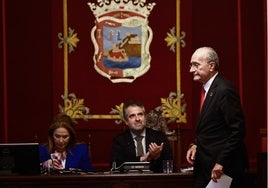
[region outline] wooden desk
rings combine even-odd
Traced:
[[[0,176],[0,187],[3,188],[18,188],[16,187],[25,188],[35,187],[42,188],[57,188],[61,187],[68,188],[90,187],[97,188],[176,188],[193,188],[193,179],[192,174],[182,173],[162,174],[158,174],[101,174],[79,175],[53,175],[19,176]]]

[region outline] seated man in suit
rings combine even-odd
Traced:
[[[125,131],[114,138],[113,140],[111,156],[111,167],[113,162],[116,162],[116,167],[120,166],[124,162],[150,162],[150,170],[154,172],[163,172],[162,165],[162,160],[172,159],[172,152],[167,136],[163,132],[154,130],[150,128],[146,127],[146,119],[145,108],[142,102],[133,100],[130,100],[124,104],[123,109],[123,113],[125,124],[130,128]],[[140,151],[138,142],[135,137],[141,137],[142,149]]]

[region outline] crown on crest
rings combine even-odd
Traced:
[[[152,10],[156,3],[150,3],[146,4],[146,0],[97,0],[98,4],[93,3],[89,2],[88,4],[95,17],[97,18],[101,17],[101,16],[111,12],[115,12],[119,10],[137,13],[144,16],[146,18],[147,18]]]

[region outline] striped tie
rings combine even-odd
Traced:
[[[143,136],[136,136],[135,139],[137,143],[137,156],[143,156],[144,152],[143,151],[143,147],[142,142]]]

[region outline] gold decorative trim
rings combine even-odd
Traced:
[[[70,28],[69,29],[69,35],[66,39],[66,37],[62,37],[62,33],[59,33],[58,35],[58,39],[59,37],[60,41],[58,45],[59,48],[62,48],[62,44],[67,43],[69,48],[69,53],[73,52],[74,51],[74,47],[77,47],[77,42],[78,44],[79,40],[77,37],[77,33],[74,33],[74,30]]]
[[[178,97],[177,94],[175,92],[171,92],[169,95],[169,97],[165,99],[166,98],[161,98],[161,103],[163,104],[155,109],[158,111],[162,111],[163,118],[164,117],[169,119],[167,122],[168,124],[176,121],[176,123],[185,123],[187,122],[186,117],[186,103],[180,103],[184,96],[185,95],[181,94]]]
[[[171,30],[170,28],[170,33],[167,33],[167,37],[165,39],[166,43],[167,41],[167,46],[170,46],[170,50],[174,52],[175,54],[175,46],[177,42],[180,42],[182,47],[185,47],[186,46],[186,42],[183,39],[185,38],[186,34],[185,32],[181,32],[181,36],[177,37],[179,36],[176,36],[175,32],[175,28],[174,26]]]
[[[87,120],[88,118],[87,114],[89,114],[89,108],[85,106],[84,105],[84,99],[77,99],[76,95],[73,93],[69,94],[68,89],[68,52],[70,53],[74,51],[74,47],[77,47],[77,42],[78,44],[79,40],[77,36],[77,33],[74,33],[74,29],[73,29],[69,27],[69,31],[68,28],[68,21],[67,4],[67,0],[63,0],[63,37],[61,32],[57,35],[60,40],[59,44],[58,42],[58,47],[61,48],[63,44],[64,55],[63,59],[64,63],[64,94],[61,96],[64,102],[64,106],[59,105],[59,111],[65,113],[74,119],[82,119]]]
[[[123,115],[123,107],[124,103],[122,103],[118,106],[117,104],[116,107],[116,108],[111,110],[110,114],[119,114],[120,118],[120,120],[116,120],[115,123],[117,124],[121,124],[122,123],[124,118]]]
[[[60,105],[59,104],[60,112],[63,112],[68,115],[74,119],[82,119],[87,120],[87,118],[86,114],[88,114],[90,110],[89,109],[89,108],[84,106],[84,99],[77,99],[75,94],[73,93],[72,93],[67,96],[62,95],[62,99],[64,100],[65,104],[65,106],[63,107]]]
[[[173,27],[170,31],[170,35],[168,32],[168,36],[164,39],[169,43],[166,45],[171,46],[170,49],[175,52],[175,43],[176,45],[176,60],[177,86],[177,90],[176,92],[172,92],[170,93],[168,98],[167,99],[161,98],[162,105],[158,107],[162,112],[162,114],[165,118],[169,118],[168,124],[169,123],[176,121],[176,123],[185,123],[187,122],[186,117],[186,104],[183,99],[184,99],[184,94],[181,93],[181,70],[180,72],[181,63],[180,59],[181,55],[180,56],[181,48],[181,41],[183,41],[182,43],[182,47],[183,47],[187,44],[182,40],[185,36],[185,34],[186,33],[182,32],[182,37],[176,37],[181,35],[180,34],[180,0],[176,1],[176,35]]]

